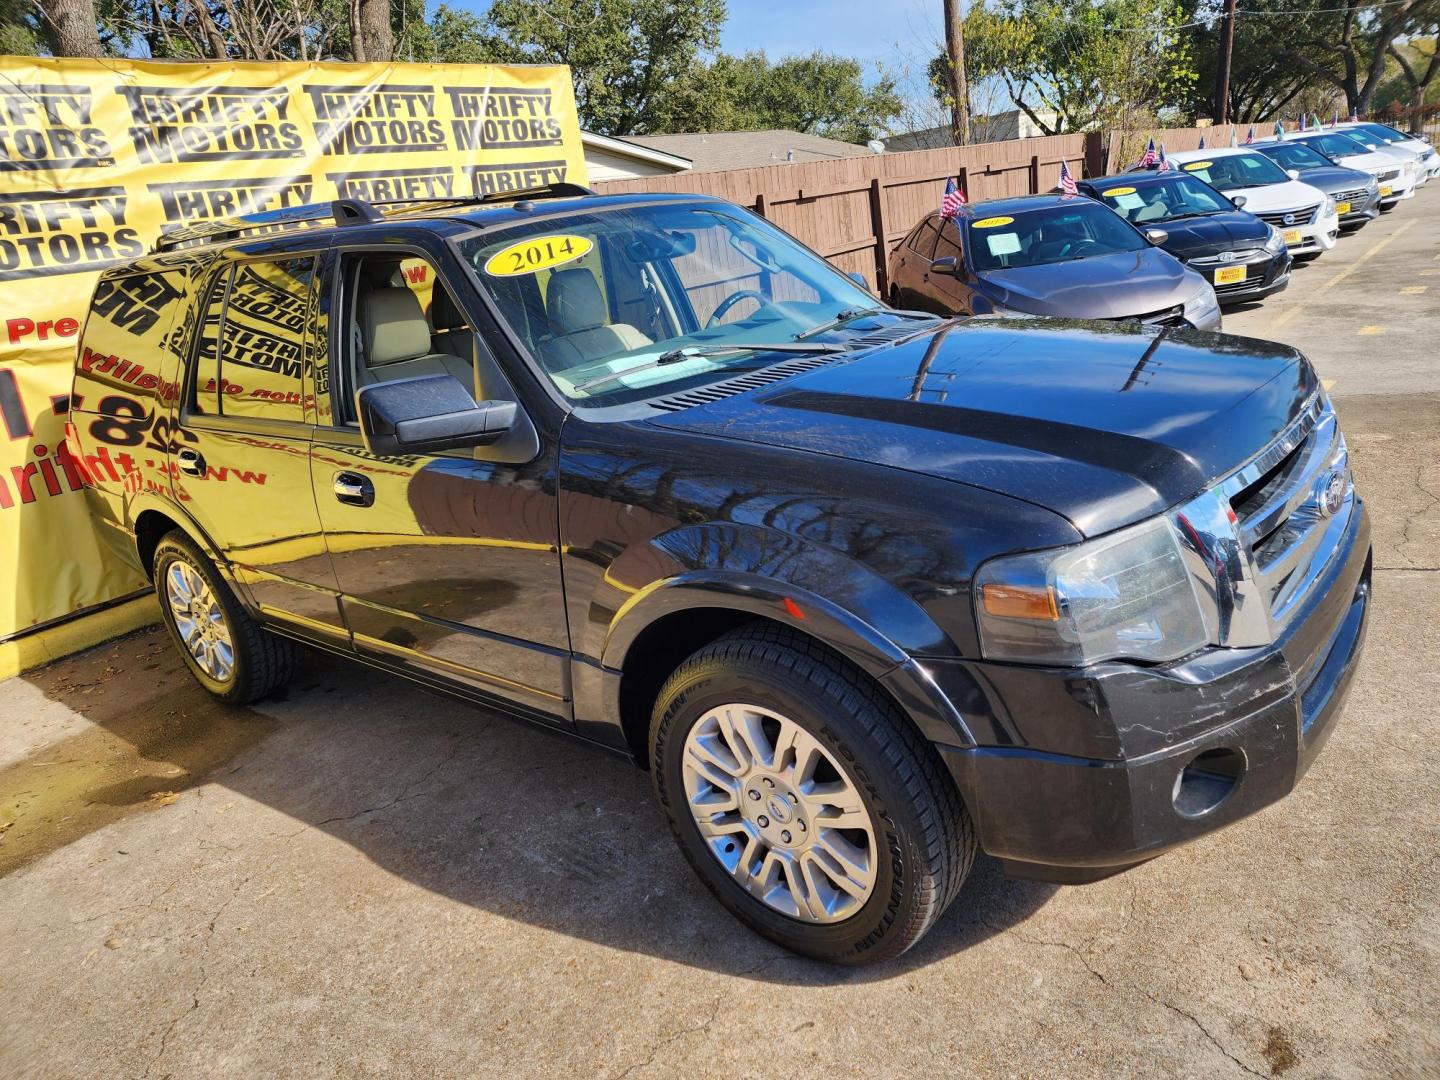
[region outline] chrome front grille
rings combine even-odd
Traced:
[[[1312,223],[1321,204],[1315,204],[1310,206],[1278,211],[1257,213],[1257,215],[1268,224],[1281,229],[1306,225]],[[1288,222],[1284,221],[1287,216],[1292,219]]]
[[[1213,642],[1239,648],[1273,642],[1309,595],[1340,547],[1354,506],[1354,492],[1345,443],[1332,408],[1318,393],[1294,423],[1257,457],[1198,498],[1175,511],[1173,517],[1199,594],[1213,598]]]
[[[1353,210],[1362,207],[1367,200],[1369,193],[1367,188],[1359,188],[1338,193],[1334,196],[1336,203],[1350,202]]]
[[[1400,169],[1393,169],[1380,173],[1377,178],[1379,182],[1384,182],[1394,181],[1400,177]]]

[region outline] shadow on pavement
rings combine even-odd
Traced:
[[[796,958],[744,929],[716,903],[685,865],[654,802],[647,775],[624,759],[428,692],[396,678],[329,657],[309,655],[285,699],[242,710],[214,703],[191,679],[158,628],[31,674],[25,680],[98,726],[46,749],[43,770],[27,761],[0,772],[0,808],[16,805],[14,832],[0,844],[0,875],[130,813],[142,812],[189,786],[213,783],[292,818],[298,827],[266,823],[256,840],[268,845],[296,842],[309,829],[319,829],[353,846],[381,868],[418,886],[497,915],[601,944],[717,971],[794,984],[841,984],[887,979],[965,949],[1026,919],[1052,896],[1056,887],[1007,880],[993,860],[980,858],[958,900],[932,933],[902,960],[875,968],[844,969]]]

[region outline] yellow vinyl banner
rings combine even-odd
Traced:
[[[0,57],[0,640],[144,587],[143,577],[90,522],[82,493],[85,479],[63,444],[73,367],[98,270],[145,254],[165,229],[195,222],[346,197],[381,202],[476,197],[587,179],[569,69],[529,66],[305,63],[188,64]]]

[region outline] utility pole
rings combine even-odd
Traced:
[[[1221,37],[1218,57],[1215,95],[1214,122],[1217,126],[1229,123],[1229,104],[1228,99],[1231,69],[1236,8],[1236,0],[1224,0],[1224,12],[1221,28]]]
[[[944,0],[944,14],[946,45],[950,74],[948,90],[952,100],[951,133],[955,146],[967,145],[970,141],[970,120],[968,79],[966,74],[963,23],[959,0]]]

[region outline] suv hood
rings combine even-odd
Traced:
[[[945,324],[900,344],[868,350],[771,385],[647,420],[665,428],[868,462],[943,478],[1018,498],[1060,513],[1087,536],[1110,531],[1185,501],[1245,463],[1281,433],[1319,389],[1313,369],[1297,351],[1271,342],[1193,331],[1061,320],[980,318]]]
[[[1030,314],[1077,318],[1124,318],[1148,314],[1186,303],[1202,289],[1204,282],[1165,251],[1149,246],[1139,250],[1002,270],[980,271],[978,275],[982,292],[1007,307]]]

